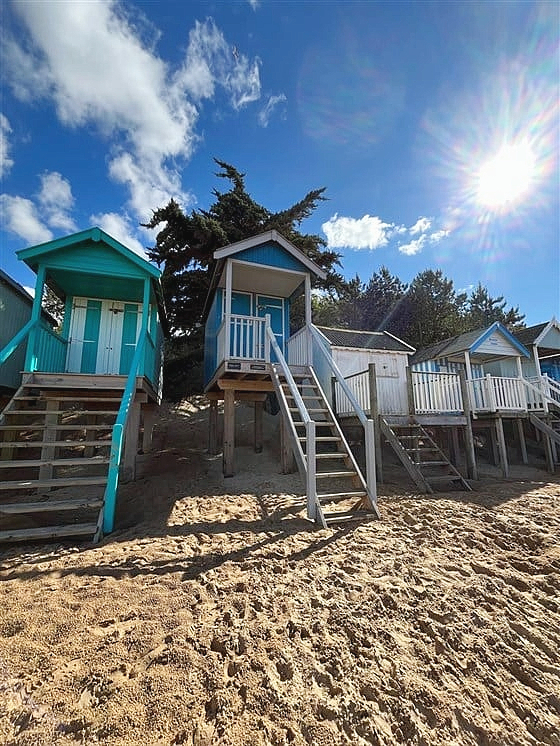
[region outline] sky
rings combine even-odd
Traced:
[[[271,211],[286,209],[314,188],[326,187],[327,198],[301,226],[302,232],[319,234],[341,257],[341,274],[366,281],[383,266],[405,283],[425,269],[440,269],[458,291],[470,292],[480,283],[524,313],[527,326],[560,317],[560,172],[559,168],[560,10],[559,2],[366,2],[241,0],[233,1],[3,0],[0,4],[0,267],[23,286],[34,286],[34,275],[16,256],[17,250],[97,225],[138,253],[155,244],[155,233],[141,228],[172,197],[187,211],[208,208],[214,201],[212,190],[229,188],[217,175],[216,157],[244,172],[248,194]]]

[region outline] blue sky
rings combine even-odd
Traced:
[[[558,2],[271,2],[267,0],[228,2],[65,0],[6,1],[1,4],[0,208],[1,212],[0,267],[26,287],[34,284],[32,273],[14,256],[18,249],[97,224],[136,251],[153,244],[155,238],[139,226],[172,196],[188,210],[208,207],[213,201],[211,190],[228,186],[215,177],[214,156],[245,172],[247,188],[252,197],[271,210],[284,209],[312,189],[326,186],[328,198],[301,229],[321,234],[342,255],[343,275],[367,280],[382,264],[406,283],[424,269],[441,269],[458,290],[471,290],[479,281],[525,313],[527,325],[560,316],[559,7]]]

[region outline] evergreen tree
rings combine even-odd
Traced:
[[[460,333],[464,330],[464,310],[467,297],[465,293],[456,293],[453,287],[453,281],[445,278],[440,270],[425,270],[414,278],[399,310],[402,326],[408,329],[404,340],[418,349],[429,345]]]
[[[502,295],[492,299],[487,289],[479,282],[478,286],[472,292],[467,301],[465,319],[466,327],[470,330],[486,327],[497,321],[501,323],[509,329],[513,331],[522,328],[525,316],[519,312],[519,307],[512,307],[506,311],[507,303]]]

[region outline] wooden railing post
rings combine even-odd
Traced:
[[[316,450],[315,429],[316,431],[315,421],[310,419],[306,424],[306,454],[307,470],[306,474],[307,478],[307,517],[311,520],[316,521]]]
[[[465,428],[465,444],[467,468],[467,474],[470,479],[478,479],[476,456],[475,452],[471,413],[471,405],[465,371],[461,370],[459,373],[460,387],[464,414],[466,419]]]
[[[266,314],[265,317],[264,340],[264,352],[265,362],[270,363],[270,341],[269,337],[267,333],[267,328],[270,327],[270,314]]]
[[[409,366],[406,369],[407,397],[408,401],[408,411],[409,415],[415,414],[415,408],[414,393],[412,377],[412,371]]]
[[[375,363],[369,363],[368,368],[368,383],[370,407],[370,417],[374,424],[374,447],[377,476],[378,483],[383,483],[383,474],[382,451],[381,432],[379,424],[379,408],[377,387],[376,368]]]

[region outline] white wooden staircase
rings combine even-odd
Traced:
[[[108,472],[112,429],[121,401],[122,391],[114,390],[89,391],[85,390],[70,391],[28,383],[19,389],[0,417],[0,542],[46,540],[59,537],[78,536],[98,538],[102,527],[103,499]]]
[[[379,517],[375,496],[368,486],[312,368],[304,367],[290,369],[290,374],[286,375],[282,366],[272,364],[273,379],[282,414],[291,437],[293,451],[301,474],[307,484],[308,516],[322,527],[373,517]]]
[[[468,491],[472,490],[469,484],[448,459],[429,434],[421,425],[413,421],[407,423],[391,424],[381,416],[380,421],[382,433],[397,455],[415,484],[425,493],[433,493],[435,487],[454,485]]]

